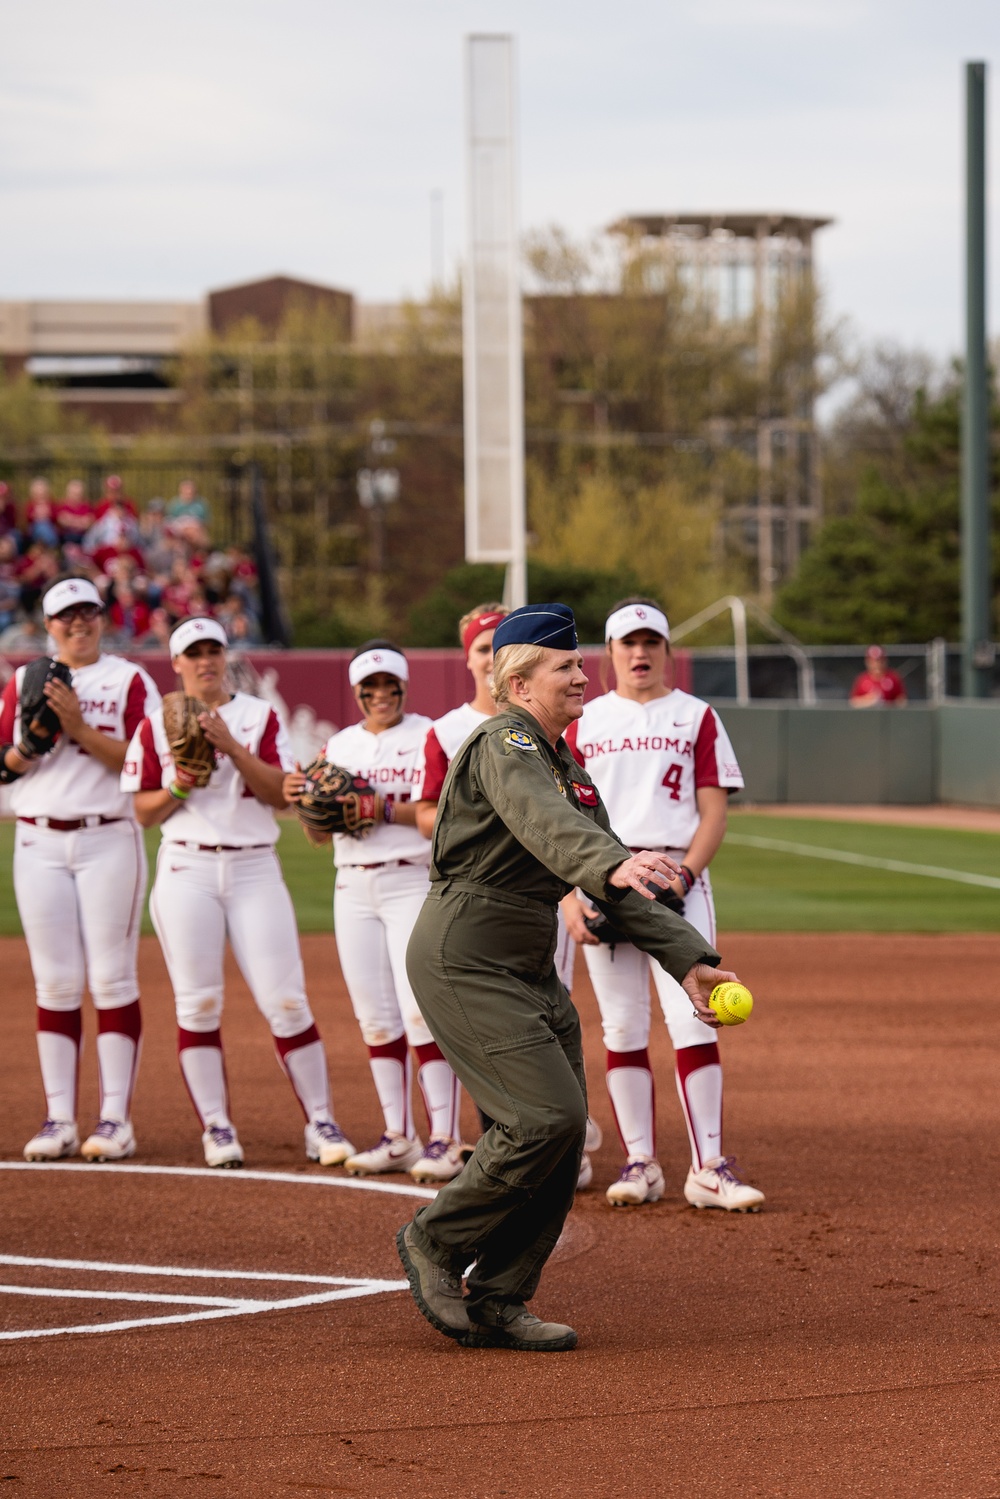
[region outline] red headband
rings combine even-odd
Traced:
[[[477,616],[471,620],[464,630],[462,636],[462,642],[463,648],[467,654],[478,635],[485,631],[494,629],[505,615],[496,611],[492,611]]]

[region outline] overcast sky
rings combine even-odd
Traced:
[[[1000,0],[628,0],[615,6],[590,0],[206,0],[38,0],[0,0],[5,17],[0,73],[0,299],[104,297],[196,298],[209,289],[280,270],[343,287],[369,302],[423,294],[431,277],[431,193],[442,191],[448,269],[457,265],[462,246],[462,38],[469,31],[511,31],[519,40],[522,226],[558,223],[583,236],[628,211],[764,209],[832,216],[838,222],[818,236],[818,261],[831,317],[847,318],[860,339],[888,338],[944,356],[959,349],[962,337],[964,61],[990,63],[991,329],[1000,328]]]

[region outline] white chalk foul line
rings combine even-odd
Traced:
[[[1000,890],[1000,878],[935,866],[881,858],[829,848],[745,834],[729,833],[726,839],[727,843],[807,857],[975,886],[990,889]]]
[[[292,1273],[212,1269],[0,1254],[0,1266],[55,1269],[118,1275],[266,1282],[323,1286],[334,1289],[272,1300],[52,1287],[0,1285],[0,1295],[79,1300],[98,1300],[196,1307],[200,1309],[166,1316],[140,1317],[96,1324],[0,1331],[0,1341],[120,1331],[190,1323],[211,1319],[296,1309],[406,1289],[407,1282],[360,1277],[323,1276]],[[111,1166],[69,1162],[0,1162],[0,1170],[54,1171],[79,1171],[96,1181],[136,1174],[209,1178],[214,1181],[236,1179],[344,1187],[426,1199],[435,1197],[433,1189],[315,1175],[247,1170],[223,1171],[207,1168],[131,1165]]]
[[[24,1170],[29,1172],[56,1171],[81,1172],[96,1179],[138,1174],[161,1175],[208,1179],[219,1182],[262,1181],[286,1184],[320,1186],[432,1199],[437,1195],[434,1189],[344,1177],[322,1176],[317,1174],[272,1172],[250,1169],[225,1169],[202,1167],[179,1167],[121,1163],[103,1163],[97,1166],[91,1163],[62,1161],[46,1162],[0,1161],[0,1170]]]

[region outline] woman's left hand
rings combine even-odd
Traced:
[[[739,982],[736,973],[715,968],[705,964],[695,964],[681,981],[681,986],[691,1000],[697,1017],[704,1023],[713,1028],[719,1028],[721,1021],[707,1003],[712,992],[717,985],[729,982]]]
[[[681,865],[665,854],[644,850],[634,854],[617,867],[607,879],[607,884],[617,889],[633,889],[649,900],[655,900],[655,891],[648,887],[652,884],[667,890],[680,873]]]

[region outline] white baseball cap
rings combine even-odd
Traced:
[[[204,640],[214,641],[226,647],[228,643],[225,629],[214,619],[199,616],[185,620],[175,628],[169,639],[168,648],[172,658],[182,654],[192,645]]]
[[[637,630],[645,629],[660,635],[669,642],[670,636],[668,621],[663,612],[654,606],[645,604],[624,605],[607,619],[605,637],[606,641],[620,640]]]
[[[56,617],[62,610],[77,604],[95,604],[103,610],[104,605],[99,592],[90,580],[83,578],[72,578],[63,580],[49,588],[42,598],[43,615],[47,618]]]
[[[352,687],[358,684],[368,677],[381,672],[394,676],[401,682],[408,682],[409,675],[407,659],[399,652],[383,647],[376,647],[362,653],[349,663],[349,682]]]

